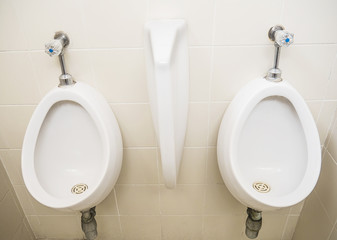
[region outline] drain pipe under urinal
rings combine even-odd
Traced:
[[[97,235],[98,235],[97,230],[97,223],[94,217],[95,217],[96,214],[95,207],[91,208],[89,210],[81,211],[82,214],[81,219],[81,226],[87,240],[92,240],[96,239]]]
[[[251,208],[247,208],[247,213],[248,215],[246,221],[246,226],[245,233],[248,238],[253,239],[257,238],[260,228],[261,230],[262,224],[262,212],[260,211],[255,210]]]

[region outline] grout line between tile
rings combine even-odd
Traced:
[[[285,223],[283,229],[281,237],[281,240],[284,240],[284,236],[287,228],[288,227],[288,223],[290,214],[287,214],[287,218]]]
[[[319,203],[323,209],[325,214],[327,217],[329,221],[332,225],[334,224],[331,220],[327,210],[320,198],[318,192],[317,194],[316,190],[314,190],[314,194],[315,194],[319,202]]]
[[[116,190],[114,187],[113,192],[114,190],[114,196],[116,204],[117,211],[118,217],[119,226],[122,237],[123,238],[124,238],[123,229],[122,230],[121,220],[121,216],[120,214],[118,202],[117,197]]]
[[[212,13],[213,11],[212,26],[212,37],[211,41],[212,41],[211,47],[211,51],[210,68],[210,72],[208,94],[208,109],[207,128],[207,139],[206,143],[207,147],[209,145],[210,131],[210,121],[212,93],[213,71],[214,73],[214,52],[215,32],[216,8],[217,4],[216,1],[217,0],[213,0],[213,6]],[[209,160],[209,148],[207,148],[206,154],[207,154],[206,158],[205,173],[205,183],[203,196],[202,213],[202,221],[201,232],[202,238],[205,234],[205,220],[204,211],[206,207],[206,202],[207,194],[206,187],[205,187],[208,182],[208,172],[207,168]]]

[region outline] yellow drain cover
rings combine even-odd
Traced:
[[[71,192],[74,194],[81,194],[87,190],[88,188],[89,187],[85,184],[76,184],[76,185],[72,187]]]
[[[271,189],[269,185],[265,183],[261,182],[254,182],[256,183],[252,183],[254,184],[252,185],[255,190],[261,193],[268,193]]]

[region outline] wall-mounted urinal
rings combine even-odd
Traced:
[[[249,208],[247,222],[246,235],[251,238],[257,237],[258,229],[256,223],[261,223],[261,211],[273,210],[294,205],[305,199],[311,192],[315,186],[319,176],[321,164],[321,152],[319,136],[314,120],[309,109],[301,95],[288,83],[281,78],[281,72],[278,68],[279,51],[281,46],[289,46],[293,40],[293,35],[287,32],[280,26],[274,26],[269,33],[269,37],[274,40],[276,50],[274,67],[270,69],[266,77],[253,80],[240,90],[229,106],[222,120],[218,135],[217,150],[219,168],[223,179],[227,187],[235,198]]]
[[[184,142],[187,124],[189,87],[189,71],[187,33],[187,29],[185,20],[158,20],[147,23],[145,27],[145,49],[147,70],[148,88],[153,121],[157,138],[159,145],[162,164],[163,176],[165,183],[168,188],[174,188],[176,184],[183,152]]]
[[[62,71],[59,87],[52,89],[41,101],[36,108],[27,128],[22,149],[22,172],[25,184],[28,190],[35,199],[42,204],[54,209],[82,211],[82,227],[88,239],[94,239],[98,233],[94,231],[96,224],[94,219],[95,211],[94,207],[106,198],[113,188],[119,175],[122,162],[122,143],[120,131],[115,117],[108,104],[100,93],[93,88],[86,84],[74,81],[70,75],[66,73],[63,56],[64,49],[70,41],[65,33],[59,32],[55,34],[55,40],[46,45],[46,52],[51,55],[59,55]]]

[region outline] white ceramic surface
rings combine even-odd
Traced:
[[[263,78],[259,78],[249,83],[239,91],[228,108],[222,120],[218,137],[217,149],[219,169],[226,185],[234,197],[246,206],[262,211],[273,210],[294,205],[307,197],[315,186],[319,176],[321,164],[321,150],[318,132],[312,115],[301,95],[289,84],[285,81],[277,83],[268,81]],[[254,182],[260,182],[268,184],[271,190],[266,193],[257,192],[253,187]]]
[[[189,89],[189,68],[188,53],[187,28],[185,20],[160,20],[147,23],[145,27],[145,48],[149,96],[155,130],[160,149],[163,173],[165,184],[168,188],[174,188],[176,184],[183,152],[184,143],[187,124],[188,109]]]
[[[83,210],[97,205],[108,195],[113,188],[118,178],[122,162],[122,141],[118,124],[107,102],[95,89],[84,83],[77,83],[73,86],[57,87],[52,90],[41,100],[34,113],[27,128],[22,149],[22,171],[25,184],[33,197],[42,204],[52,208],[63,210]],[[89,188],[81,194],[75,194],[70,191],[75,184],[86,184]]]

